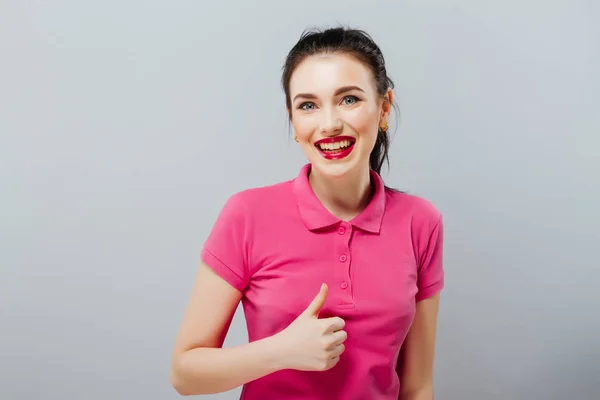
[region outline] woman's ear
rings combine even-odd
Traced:
[[[394,94],[392,89],[391,88],[387,90],[387,91],[383,98],[382,109],[381,117],[382,119],[387,120],[391,112],[392,107],[394,98]]]

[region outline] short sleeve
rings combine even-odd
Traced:
[[[245,289],[249,281],[247,256],[248,252],[249,225],[245,205],[241,196],[237,194],[230,197],[222,209],[201,251],[201,259],[220,276],[235,288],[241,291]]]
[[[416,297],[416,302],[433,296],[440,292],[444,285],[443,252],[443,245],[444,231],[442,216],[432,230],[421,262],[418,268],[418,278],[417,282],[418,290]]]

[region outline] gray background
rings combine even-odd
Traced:
[[[101,1],[0,1],[0,202],[0,381],[0,399],[177,399],[168,379],[171,351],[199,259],[199,250],[226,198],[237,190],[293,178],[305,161],[288,128],[279,81],[283,58],[306,26],[345,23],[370,31],[385,53],[402,112],[391,149],[391,170],[383,175],[388,184],[432,200],[446,217],[446,285],[441,306],[435,376],[436,399],[600,399],[600,325],[598,313],[600,194],[600,126],[598,117],[600,10],[596,1],[339,1],[299,2]],[[225,345],[243,344],[247,338],[242,314],[238,312]],[[239,390],[207,398],[235,399]]]

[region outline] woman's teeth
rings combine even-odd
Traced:
[[[348,140],[342,140],[342,141],[331,143],[320,143],[319,146],[321,150],[330,151],[332,151],[346,148],[350,146],[352,141]]]

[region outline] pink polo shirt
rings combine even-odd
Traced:
[[[329,295],[320,317],[339,316],[346,321],[345,329],[348,335],[339,363],[330,370],[320,372],[289,370],[279,371],[244,385],[241,398],[247,400],[307,399],[366,400],[397,400],[401,385],[396,370],[400,348],[413,321],[416,302],[436,294],[442,289],[444,276],[442,261],[443,227],[440,213],[426,200],[386,188],[378,174],[372,172],[371,177],[376,189],[374,196],[364,211],[349,223],[341,221],[326,210],[314,194],[308,180],[310,164],[306,164],[295,179],[265,187],[249,189],[231,196],[221,212],[202,250],[202,259],[224,279],[244,294],[242,300],[250,342],[273,335],[287,327],[312,301],[323,282],[329,285]]]

